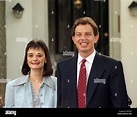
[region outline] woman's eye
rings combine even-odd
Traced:
[[[39,58],[43,56],[44,55],[37,55],[38,58],[39,56]]]
[[[34,55],[28,54],[29,55],[27,56],[31,58],[35,56],[36,57],[40,58],[44,55],[38,54],[40,55]]]
[[[28,57],[33,57],[33,55],[28,55]]]

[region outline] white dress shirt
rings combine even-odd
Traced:
[[[95,55],[96,51],[94,49],[94,52],[86,58],[85,57],[86,61],[85,64],[86,68],[86,72],[87,80],[85,81],[88,81],[88,79],[90,72],[93,62]],[[79,53],[78,55],[77,68],[77,83],[78,85],[79,72],[82,61],[84,58],[81,57]]]

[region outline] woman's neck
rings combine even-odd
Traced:
[[[43,80],[43,74],[42,73],[44,72],[33,70],[31,70],[29,75],[31,82],[42,82]]]

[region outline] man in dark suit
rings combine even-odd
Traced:
[[[58,89],[57,96],[57,107],[60,108],[78,108],[78,84],[80,67],[82,59],[86,59],[85,65],[86,67],[86,91],[85,95],[83,95],[86,99],[84,108],[129,108],[128,103],[128,98],[126,86],[123,69],[121,61],[114,59],[104,55],[99,54],[95,49],[95,46],[99,38],[99,35],[98,28],[95,22],[89,17],[84,17],[76,20],[73,25],[71,35],[72,35],[72,39],[77,48],[78,52],[76,56],[73,57],[66,60],[60,61],[57,65],[57,91]]]

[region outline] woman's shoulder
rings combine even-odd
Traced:
[[[52,75],[45,77],[45,81],[44,81],[46,84],[54,89],[56,89],[57,81],[57,77],[56,77]]]
[[[9,85],[14,85],[12,86],[16,85],[19,85],[24,83],[28,81],[28,76],[23,76],[13,79],[6,84]]]
[[[56,77],[52,75],[49,76],[45,79],[50,82],[55,83],[57,82],[57,77]]]
[[[52,80],[57,81],[57,77],[52,75],[50,76]]]

